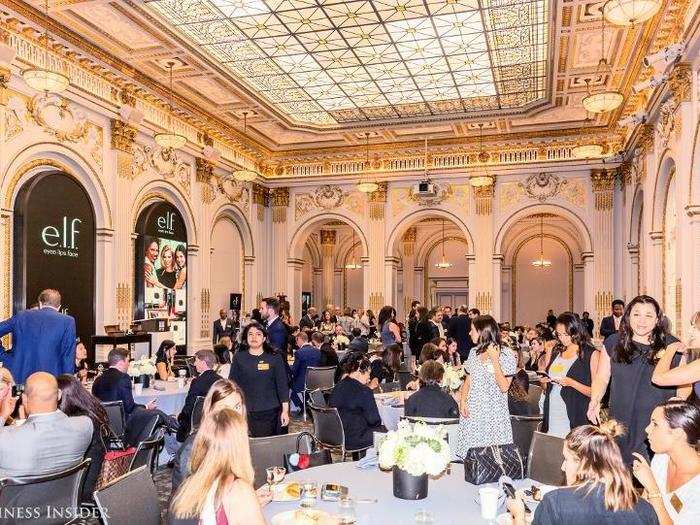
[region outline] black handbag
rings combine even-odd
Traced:
[[[297,438],[295,453],[289,453],[284,455],[284,465],[288,472],[293,472],[332,463],[331,452],[327,449],[319,449],[317,439],[310,432],[301,432]],[[301,439],[308,436],[311,444],[310,446],[311,450],[307,453],[300,453]]]
[[[516,445],[512,444],[496,445],[482,447],[475,447],[468,450],[464,459],[465,481],[477,485],[488,483],[497,482],[501,476],[507,476],[513,479],[520,479],[524,478],[525,469],[522,457]]]

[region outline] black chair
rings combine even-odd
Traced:
[[[565,483],[565,476],[561,469],[563,461],[563,453],[564,439],[559,437],[535,431],[533,435],[528,457],[527,467],[528,477],[533,480],[544,484],[556,486],[563,486]]]
[[[197,396],[193,408],[191,416],[191,422],[190,433],[196,432],[199,428],[203,416],[203,412],[204,396]]]
[[[187,368],[189,373],[189,377],[193,378],[198,376],[196,375],[198,375],[195,365],[194,367],[194,357],[189,357],[191,358],[187,358],[186,363]]]
[[[161,521],[158,495],[155,485],[147,468],[143,466],[116,479],[101,489],[94,492],[94,499],[100,512],[102,523],[106,525],[160,525]]]
[[[309,392],[309,400],[312,405],[319,407],[327,407],[327,402],[325,396],[324,391],[320,389],[317,389]]]
[[[415,379],[412,373],[408,371],[398,371],[398,377],[400,386],[400,390],[406,390],[406,386]]]
[[[514,443],[518,448],[523,458],[526,458],[529,454],[534,432],[539,430],[544,416],[526,416],[510,415]]]
[[[382,393],[391,392],[401,391],[401,388],[400,381],[393,381],[391,382],[381,383],[379,384],[379,388]]]
[[[90,464],[90,459],[86,459],[78,464],[63,471],[45,476],[26,478],[6,478],[0,479],[0,510],[0,524],[14,524],[20,521],[17,516],[12,516],[12,509],[38,509],[42,516],[33,516],[27,523],[40,523],[44,525],[63,524],[72,521],[75,516],[66,515],[66,511],[72,511],[80,505],[81,492],[85,476]],[[49,515],[47,509],[53,510]]]
[[[530,407],[530,413],[537,414],[541,413],[539,402],[543,392],[542,387],[538,385],[530,384],[528,391],[528,404]]]
[[[266,469],[275,466],[284,466],[284,455],[296,452],[296,444],[300,433],[294,433],[292,434],[253,438],[249,438],[251,458],[255,474],[254,483],[255,488],[258,488],[266,483]],[[311,445],[307,435],[301,441],[300,446],[301,452],[309,452]]]
[[[344,462],[347,454],[356,454],[367,450],[372,445],[356,449],[349,449],[346,447],[344,429],[337,408],[323,407],[317,407],[310,404],[309,408],[311,412],[314,425],[314,434],[320,446],[333,451],[339,451]]]
[[[459,424],[459,417],[453,418],[424,417],[416,416],[401,416],[401,420],[406,420],[413,423],[420,422],[424,423],[427,425],[454,425]]]
[[[303,395],[303,415],[305,421],[306,419],[306,397],[308,392],[319,389],[324,390],[332,388],[334,385],[335,366],[329,366],[325,367],[306,367],[305,383]]]
[[[126,429],[125,416],[123,401],[119,400],[117,401],[101,402],[107,414],[110,428],[112,435],[110,442],[106,445],[111,449],[123,449]]]
[[[149,467],[151,475],[156,471],[158,458],[164,442],[163,436],[164,432],[163,429],[159,429],[153,437],[153,438],[139,443],[133,456],[129,467],[129,471],[135,470],[145,465]]]

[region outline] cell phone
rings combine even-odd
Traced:
[[[16,385],[12,385],[12,397],[18,397],[23,393],[25,389],[25,385],[23,384],[14,384]]]
[[[551,378],[548,373],[539,371],[538,371],[535,373],[539,376],[545,377],[549,379],[551,379]]]
[[[502,485],[504,492],[508,498],[514,499],[515,497],[515,490],[512,484],[505,482]],[[530,513],[531,511],[528,506],[524,503],[524,509],[526,514]]]

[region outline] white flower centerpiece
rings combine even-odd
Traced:
[[[449,392],[454,392],[460,388],[466,375],[465,369],[461,366],[444,365],[444,373],[440,386]]]
[[[446,439],[446,431],[442,426],[430,425],[421,422],[413,423],[406,421],[401,421],[397,431],[392,431],[388,433],[379,446],[378,457],[380,467],[385,470],[393,469],[393,495],[398,498],[415,500],[427,497],[428,483],[428,476],[438,476],[444,472],[450,461],[451,457],[450,449]]]
[[[138,360],[134,360],[130,362],[127,374],[133,378],[135,383],[142,383],[144,388],[148,388],[150,383],[150,378],[156,374],[157,369],[155,365],[155,358],[144,357]]]

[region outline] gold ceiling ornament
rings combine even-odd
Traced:
[[[531,262],[533,266],[539,269],[546,269],[552,266],[551,260],[545,259],[544,255],[543,246],[544,235],[543,230],[543,221],[544,215],[540,213],[540,234],[539,238],[540,242],[540,253],[539,257]]]
[[[345,265],[345,269],[354,270],[361,269],[362,265],[357,262],[355,255],[355,232],[354,228],[351,228],[352,232],[352,242],[351,246],[352,256],[352,260]]]
[[[172,61],[168,61],[166,64],[169,72],[169,91],[168,114],[168,118],[167,131],[165,132],[155,134],[154,139],[159,146],[164,149],[170,149],[174,150],[182,148],[186,144],[187,140],[185,136],[172,132],[172,125],[173,101],[173,68],[176,62]]]
[[[441,260],[434,264],[437,269],[450,269],[454,265],[446,259],[445,252],[445,244],[446,240],[445,233],[445,221],[443,217],[441,225],[442,232],[441,243]]]
[[[662,0],[608,0],[603,6],[602,10],[605,20],[612,24],[619,26],[630,26],[642,23],[650,19],[658,12],[662,5]]]
[[[251,182],[256,180],[258,176],[257,172],[242,167],[242,169],[234,171],[232,174],[235,179],[242,182]],[[244,123],[244,136],[247,131],[247,111],[243,111]]]
[[[484,187],[494,185],[494,177],[490,175],[487,168],[485,166],[483,174],[470,176],[469,178],[469,182],[472,187]],[[479,162],[486,163],[490,158],[488,153],[483,150],[483,123],[479,123],[479,150],[478,158]]]
[[[590,83],[591,79],[586,78],[587,95],[582,99],[582,103],[587,112],[598,114],[613,111],[623,103],[624,97],[619,91],[606,88],[606,76],[608,81],[612,83],[613,77],[612,67],[607,62],[605,46],[605,18],[603,18],[601,32],[601,57],[596,68],[595,78],[600,80],[602,88],[599,90],[591,91]]]
[[[579,159],[587,159],[598,158],[602,156],[604,149],[603,145],[597,144],[581,144],[583,145],[578,145],[572,148],[571,152],[573,157]]]
[[[70,84],[69,77],[58,71],[50,68],[49,41],[48,25],[44,35],[44,68],[36,67],[27,69],[22,72],[22,76],[28,86],[37,91],[43,92],[46,95],[53,93],[60,93],[66,90]],[[48,0],[44,1],[44,14],[48,18]]]
[[[378,183],[366,177],[371,170],[369,143],[369,132],[365,132],[366,154],[366,158],[363,167],[363,172],[361,177],[356,186],[361,193],[371,194],[379,189]]]

